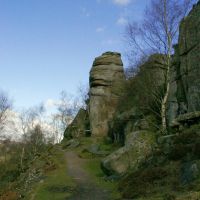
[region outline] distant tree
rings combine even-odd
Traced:
[[[51,116],[51,120],[50,125],[52,128],[52,137],[53,143],[60,143],[62,141],[63,137],[63,125],[60,119],[61,119],[59,114],[57,113],[58,114],[54,114]],[[66,127],[66,124],[65,125]]]
[[[2,141],[1,153],[4,158],[5,163],[7,160],[7,155],[9,151],[10,145],[11,142],[9,138],[7,138]]]
[[[35,155],[43,149],[43,147],[45,144],[45,137],[43,133],[42,128],[38,123],[34,128],[34,129],[29,132],[29,136],[28,141],[31,145],[33,155],[34,154]]]
[[[34,155],[38,148],[37,143],[39,142],[35,142],[40,138],[38,137],[42,135],[40,135],[38,130],[40,129],[41,130],[41,121],[42,115],[45,111],[43,104],[40,104],[40,105],[26,109],[23,109],[20,114],[19,117],[19,119],[21,127],[20,127],[23,134],[23,136],[21,146],[20,160],[20,164],[22,171],[24,168],[24,164],[23,162],[25,154],[32,154],[33,152],[33,151],[30,151],[30,148],[34,149],[34,151]],[[34,138],[35,140],[35,141],[33,140]],[[39,132],[42,133],[41,131]],[[34,134],[35,132],[35,136]]]
[[[79,98],[80,107],[85,108],[83,109],[87,109],[87,105],[89,98],[89,87],[90,86],[86,85],[80,83],[78,87],[78,100]]]
[[[0,138],[3,137],[2,132],[4,129],[8,121],[8,117],[9,111],[10,111],[12,107],[12,103],[9,97],[8,98],[8,94],[3,91],[0,91]]]
[[[20,114],[19,117],[20,122],[21,126],[21,129],[24,135],[29,131],[33,129],[34,129],[37,124],[40,124],[41,120],[41,118],[43,114],[45,111],[44,105],[42,104],[40,104],[40,105],[32,107],[27,109],[23,109]]]
[[[60,119],[60,128],[64,134],[64,132],[65,128],[70,124],[77,112],[80,107],[77,99],[74,99],[68,95],[65,91],[61,91],[60,95],[60,99],[58,104],[57,106],[57,110],[58,112],[56,118],[59,119]]]
[[[126,79],[131,79],[137,75],[140,69],[140,65],[141,66],[148,60],[149,56],[141,56],[140,59],[139,59],[134,62],[131,61],[131,59],[129,65],[126,69],[125,67],[125,75]]]
[[[126,37],[127,41],[131,48],[131,56],[134,56],[137,60],[143,57],[147,57],[151,54],[158,53],[163,54],[164,64],[158,66],[166,70],[165,81],[165,94],[162,99],[161,107],[161,111],[162,125],[163,133],[166,133],[167,129],[166,118],[166,106],[169,93],[170,70],[171,62],[171,56],[173,53],[173,45],[177,42],[179,26],[180,21],[187,15],[192,6],[197,0],[151,0],[145,11],[143,21],[139,24],[135,23],[131,23],[127,26],[126,33]]]

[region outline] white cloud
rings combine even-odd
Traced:
[[[57,102],[56,101],[52,99],[48,99],[45,103],[45,107],[47,108],[51,108],[57,105]]]
[[[69,98],[64,101],[64,102],[60,100],[57,100],[49,98],[50,99],[47,99],[44,105],[48,112],[49,109],[54,109],[59,106],[68,106],[69,108],[74,106],[75,104],[75,99],[71,99]],[[78,104],[79,107],[79,102],[77,102]]]
[[[108,40],[103,40],[102,43],[102,45],[113,45],[119,43],[119,41],[114,39],[106,39]]]
[[[121,17],[117,20],[117,24],[122,26],[126,25],[128,21],[127,20],[125,17]]]
[[[1,137],[4,136],[6,137],[4,138],[9,138],[9,139],[17,141],[20,140],[20,139],[22,135],[22,131],[20,131],[21,127],[19,119],[19,113],[15,112],[16,111],[9,110],[7,113],[8,120],[6,121],[4,129],[1,132]]]
[[[126,6],[131,3],[131,0],[112,0],[114,4],[121,6]]]
[[[89,14],[88,10],[84,7],[81,8],[82,14],[86,17],[90,17],[90,12]]]
[[[104,32],[105,30],[105,28],[103,27],[98,27],[96,30],[96,32],[100,33],[98,32]]]

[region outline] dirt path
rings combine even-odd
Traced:
[[[84,166],[85,160],[78,157],[78,156],[75,152],[71,151],[67,151],[65,155],[67,160],[67,168],[69,176],[71,176],[74,180],[77,185],[75,192],[73,196],[68,199],[71,200],[110,200],[109,196],[109,192],[101,188],[94,183],[87,172],[84,168]]]

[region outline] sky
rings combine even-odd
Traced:
[[[121,52],[124,63],[126,63],[126,59],[124,55],[126,51],[123,36],[125,27],[128,21],[139,21],[142,17],[143,11],[149,0],[0,0],[0,89],[6,90],[13,100],[15,108],[28,107],[42,103],[56,101],[59,97],[59,93],[63,90],[70,94],[76,94],[79,84],[88,84],[89,74],[94,58],[101,55],[104,51],[116,51]]]

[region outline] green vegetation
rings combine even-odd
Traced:
[[[38,191],[37,195],[38,195],[37,199],[45,199],[39,195],[46,194],[45,193],[45,187],[46,179],[49,184],[46,185],[51,191],[51,183],[60,184],[64,184],[69,179],[66,175],[66,165],[64,161],[63,153],[58,146],[54,146],[51,144],[47,144],[43,142],[43,138],[39,137],[40,136],[37,126],[35,131],[31,132],[30,139],[26,138],[28,142],[24,143],[21,143],[6,141],[3,142],[7,144],[0,146],[2,151],[6,146],[6,150],[4,154],[2,154],[3,158],[1,162],[0,169],[0,200],[16,200],[20,198],[25,199],[32,199],[32,191],[33,187],[38,186],[33,190],[34,195],[36,190]],[[74,183],[70,180],[71,184]]]
[[[80,109],[73,122],[69,124],[77,111],[78,105],[68,106],[70,102],[65,92],[61,92],[61,98],[57,108],[59,112],[54,116],[53,135],[48,135],[41,125],[40,118],[44,111],[42,107],[28,111],[19,117],[21,121],[23,136],[20,142],[12,142],[1,136],[2,140],[0,146],[0,200],[61,200],[76,197],[82,192],[86,197],[91,191],[90,195],[111,196],[112,200],[126,199],[151,200],[195,200],[200,199],[200,147],[199,100],[195,93],[199,91],[197,74],[191,74],[193,67],[189,61],[185,67],[185,60],[193,60],[193,56],[188,54],[196,49],[198,44],[194,43],[189,49],[181,46],[190,43],[185,34],[178,40],[182,43],[177,45],[173,59],[173,41],[177,41],[178,27],[181,18],[188,12],[189,4],[183,5],[172,0],[158,1],[151,1],[149,9],[146,13],[146,17],[137,32],[137,26],[129,26],[130,37],[137,47],[136,51],[142,48],[135,39],[140,35],[140,43],[144,39],[143,47],[152,43],[154,47],[153,51],[145,52],[145,59],[140,59],[139,64],[137,63],[132,75],[122,82],[117,80],[116,89],[114,79],[110,79],[112,74],[106,68],[106,64],[111,65],[111,69],[115,67],[114,55],[118,55],[118,68],[114,76],[120,72],[123,78],[123,73],[120,54],[111,52],[103,54],[103,58],[96,58],[93,66],[99,75],[90,78],[90,87],[99,87],[97,93],[91,90],[90,97],[93,93],[100,99],[101,95],[106,101],[93,102],[86,99],[85,109]],[[5,113],[11,109],[11,104],[6,95],[0,92],[0,130],[4,129],[7,116]],[[104,111],[96,119],[99,133],[103,135],[107,134],[107,122],[109,131],[107,138],[91,136],[91,131],[95,132],[92,125],[90,131],[90,123],[93,117],[91,113],[95,108],[94,115],[98,115],[98,107]],[[186,29],[181,31],[190,35],[196,35],[197,26],[191,27],[191,33]],[[60,145],[53,145],[60,141],[59,130],[64,132],[64,139]],[[107,70],[108,78],[102,74],[97,65],[98,61],[100,68]],[[113,55],[110,62],[107,55]],[[101,59],[107,62],[102,65]],[[187,73],[180,73],[186,69]],[[115,103],[118,107],[111,107]],[[178,53],[184,59],[180,59]],[[149,52],[155,53],[150,56]],[[173,30],[168,30],[170,26]],[[109,85],[114,88],[109,89]]]
[[[119,107],[119,111],[122,112],[127,111],[134,108],[138,115],[149,115],[149,114],[153,115],[157,118],[158,122],[161,122],[161,115],[160,111],[161,105],[161,99],[163,98],[165,89],[164,86],[165,74],[165,70],[159,67],[157,63],[162,63],[163,61],[162,55],[156,54],[149,57],[147,61],[145,60],[140,62],[140,64],[135,66],[133,75],[129,77],[129,78],[125,83],[124,94],[121,99]]]
[[[105,175],[102,171],[100,167],[100,159],[96,158],[97,159],[92,159],[88,161],[85,167],[85,168],[91,175],[91,177],[98,186],[103,188],[109,191],[111,191],[111,196],[112,200],[119,199],[121,199],[121,195],[118,190],[118,183],[117,181],[107,180],[106,179]]]
[[[108,191],[111,192],[111,196],[112,200],[119,199],[121,199],[121,196],[118,190],[118,181],[113,179],[107,179],[107,178],[101,169],[100,165],[101,159],[106,156],[104,155],[100,155],[90,152],[84,150],[88,149],[92,146],[98,145],[97,146],[101,152],[105,152],[110,153],[114,151],[119,148],[119,146],[114,144],[110,144],[107,140],[106,138],[85,137],[81,137],[80,139],[79,137],[80,144],[77,148],[73,149],[72,147],[72,150],[77,153],[80,158],[84,160],[84,164],[85,162],[84,168],[86,171],[90,176],[90,181],[91,181],[98,186],[98,187]],[[62,145],[65,146],[67,140],[64,140]]]
[[[67,167],[63,151],[62,151],[58,148],[59,149],[54,148],[53,159],[56,166],[54,170],[46,171],[44,180],[40,181],[40,183],[35,185],[35,187],[33,188],[29,198],[31,199],[44,200],[61,200],[65,199],[71,195],[71,194],[74,190],[75,185],[72,179],[68,176],[67,175]]]
[[[171,137],[163,137],[161,141],[159,141],[157,148],[153,152],[152,157],[144,162],[140,167],[140,169],[135,172],[130,171],[127,175],[123,177],[119,184],[119,188],[124,198],[149,199],[182,199],[188,199],[195,200],[200,195],[199,190],[200,177],[198,169],[200,165],[199,147],[200,141],[200,125],[194,125],[194,126],[187,128],[186,127],[179,133],[170,138]]]
[[[112,144],[107,140],[110,138],[101,138],[87,137],[83,137],[81,138],[80,139],[80,145],[77,149],[79,157],[87,159],[87,158],[90,159],[100,158],[104,157],[109,154],[116,150],[120,147],[118,144]]]

